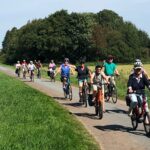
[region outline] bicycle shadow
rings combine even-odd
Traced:
[[[64,105],[67,105],[75,107],[81,107],[82,105],[82,104],[78,102],[73,102],[75,103],[64,103]]]
[[[112,131],[116,131],[127,132],[135,135],[146,136],[146,133],[145,135],[144,130],[138,130],[140,129],[134,130],[130,127],[122,126],[123,125],[112,124],[112,125],[98,126],[94,126],[95,128],[100,130],[103,131],[108,131],[106,132]]]
[[[113,112],[116,113],[123,114],[127,114],[127,111],[122,109],[106,109],[106,112],[109,113]]]
[[[72,113],[75,115],[81,117],[86,117],[91,119],[100,120],[98,118],[95,114],[87,113]]]
[[[64,97],[51,97],[58,100],[68,100]]]

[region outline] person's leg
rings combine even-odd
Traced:
[[[95,102],[95,100],[97,92],[97,85],[94,85],[93,83],[93,100],[91,101]]]
[[[131,116],[132,114],[133,107],[134,108],[135,108],[137,104],[137,98],[136,94],[129,94],[129,96],[131,100],[130,107],[129,108],[128,115]]]
[[[78,81],[79,87],[79,101],[80,103],[82,98],[80,97],[82,97],[82,93],[83,81],[81,80]]]
[[[104,93],[104,86],[102,86],[102,102],[103,108],[103,112],[105,112],[105,106]]]

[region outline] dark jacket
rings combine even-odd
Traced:
[[[137,79],[135,73],[134,73],[130,75],[129,78],[127,86],[129,87],[133,87],[132,88],[134,91],[146,89],[145,88],[146,85],[149,89],[150,84],[148,80],[144,74],[142,73],[140,78],[138,79],[140,80]]]

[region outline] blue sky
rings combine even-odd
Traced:
[[[0,0],[0,48],[3,46],[1,45],[7,30],[11,30],[14,27],[20,28],[22,26],[27,23],[28,20],[38,19],[40,18],[44,18],[53,13],[59,10],[63,9],[68,10],[68,13],[73,12],[92,12],[96,13],[104,9],[109,9],[114,11],[124,18],[125,21],[130,21],[138,27],[136,28],[138,28],[147,32],[150,37],[150,22],[149,20],[150,12],[149,8],[150,4],[150,0]]]

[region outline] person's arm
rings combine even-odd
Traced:
[[[92,73],[90,77],[90,83],[93,84],[93,80],[95,75],[95,73]]]
[[[132,86],[132,79],[133,75],[130,75],[128,81],[127,86],[129,94],[130,93],[134,92],[133,91]]]
[[[103,78],[106,82],[107,84],[108,82],[109,77],[106,76],[102,70],[101,73],[101,74]]]
[[[57,69],[59,70],[56,70],[55,76],[59,73],[61,72],[61,66]]]
[[[69,65],[71,73],[72,74],[74,75],[75,74],[73,69],[77,70],[75,69],[78,68],[74,65],[70,64]]]

